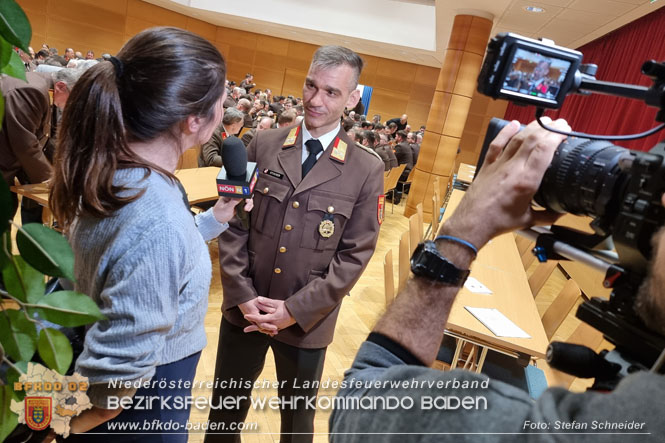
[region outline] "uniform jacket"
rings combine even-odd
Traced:
[[[204,143],[201,147],[201,152],[198,161],[199,167],[211,166],[222,167],[222,161],[221,154],[223,141],[226,137],[224,126],[220,124],[220,126],[216,129],[208,142]]]
[[[19,177],[20,182],[37,183],[45,181],[50,178],[52,169],[43,151],[51,132],[51,107],[49,91],[54,85],[49,74],[26,73],[28,82],[4,75],[0,76],[0,87],[4,100],[5,113],[0,134],[0,169],[6,182],[10,185],[14,185],[14,177]]]
[[[346,147],[344,162],[334,159],[334,141],[323,153],[305,179],[301,180],[302,132],[300,127],[294,141],[287,139],[294,127],[257,132],[248,148],[248,159],[258,163],[260,177],[255,188],[250,230],[245,232],[234,219],[230,228],[219,237],[220,263],[224,296],[222,308],[225,319],[240,327],[249,325],[236,306],[258,296],[286,301],[287,308],[297,323],[280,331],[274,339],[302,348],[321,348],[330,344],[342,299],[353,287],[373,254],[378,235],[383,202],[383,164],[378,158],[355,145],[341,129],[337,137]],[[334,233],[326,238],[319,229],[325,217],[334,223]]]

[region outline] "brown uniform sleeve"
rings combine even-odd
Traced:
[[[250,261],[247,247],[249,235],[249,230],[243,229],[236,216],[229,223],[229,228],[222,233],[219,238],[219,260],[221,277],[224,284],[223,310],[225,311],[257,297],[258,295],[249,276],[249,269]],[[248,153],[248,161],[256,162],[256,136],[247,147]]]
[[[215,130],[210,140],[201,146],[201,157],[203,165],[201,166],[209,166],[222,167],[221,151],[223,142],[221,131],[221,127]]]
[[[42,183],[51,177],[52,168],[43,151],[44,140],[39,140],[36,134],[48,116],[48,109],[50,105],[41,92],[33,88],[20,88],[15,90],[5,98],[5,125],[10,147],[15,156],[28,177],[31,183]],[[49,134],[44,134],[45,138]]]
[[[330,265],[326,276],[314,279],[285,301],[286,307],[302,329],[307,332],[336,307],[356,283],[373,254],[378,237],[380,225],[378,221],[377,208],[379,196],[383,194],[383,164],[377,160],[371,163],[372,168],[361,190],[359,198],[355,204],[351,217],[347,222],[336,252]]]

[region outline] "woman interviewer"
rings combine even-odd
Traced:
[[[211,262],[205,241],[219,235],[227,226],[238,200],[220,199],[212,209],[194,217],[189,209],[182,187],[173,173],[184,150],[208,140],[222,119],[226,70],[225,61],[217,49],[207,41],[182,29],[161,27],[145,30],[128,41],[116,56],[88,70],[73,89],[62,119],[55,162],[55,175],[50,198],[55,215],[67,233],[75,255],[76,287],[96,301],[106,319],[95,323],[86,333],[84,350],[76,362],[76,370],[92,384],[87,393],[94,407],[72,420],[72,432],[125,432],[133,428],[118,429],[117,422],[152,423],[156,429],[140,428],[149,435],[77,435],[74,440],[115,441],[187,441],[185,423],[189,415],[189,407],[161,410],[161,398],[191,395],[186,382],[193,380],[199,356],[207,341],[203,326],[211,276]],[[149,410],[120,409],[113,398],[132,397],[137,400],[153,396],[159,398]],[[158,435],[170,421],[171,435]]]

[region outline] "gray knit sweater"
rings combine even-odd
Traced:
[[[146,188],[142,197],[117,211],[112,217],[101,219],[82,217],[75,222],[70,235],[70,242],[75,254],[76,289],[88,295],[96,302],[107,319],[93,324],[86,333],[84,350],[76,363],[76,370],[93,384],[89,394],[94,405],[105,407],[107,395],[133,395],[135,389],[108,389],[108,381],[113,379],[126,381],[147,380],[153,376],[156,366],[177,361],[203,349],[206,343],[203,321],[206,312],[211,274],[211,262],[205,241],[219,235],[229,225],[218,223],[210,210],[194,218],[184,204],[182,195],[177,186],[153,171],[144,181],[144,169],[123,169],[115,174],[115,184],[124,183],[135,189]]]

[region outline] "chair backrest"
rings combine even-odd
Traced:
[[[200,153],[200,147],[201,146],[197,145],[193,147],[186,150],[181,157],[180,162],[180,167],[177,169],[189,169],[198,167],[198,160]]]
[[[544,313],[541,320],[549,341],[564,321],[581,296],[581,290],[573,279],[568,279],[559,293],[551,303]]]
[[[394,275],[393,266],[392,249],[389,249],[386,254],[384,258],[384,291],[385,295],[386,307],[393,301],[395,296]]]
[[[420,231],[422,230],[422,226],[419,222],[419,218],[417,212],[409,218],[409,250],[411,255],[421,240],[421,236]],[[419,224],[421,226],[419,230],[419,228]]]
[[[434,239],[437,235],[439,227],[439,218],[440,208],[437,197],[435,192],[432,197],[432,212],[431,235],[431,239]]]
[[[538,264],[528,280],[533,296],[535,297],[545,284],[556,268],[559,262],[555,260],[549,260],[543,263],[538,263]]]
[[[404,231],[400,237],[399,243],[398,272],[398,292],[403,290],[406,283],[410,274],[410,258],[409,235],[409,231]]]
[[[414,166],[411,170],[405,182],[406,183],[410,183],[413,181],[413,177],[415,174],[416,169],[414,164]]]
[[[406,164],[403,164],[391,169],[387,178],[384,179],[384,194],[385,194],[392,189],[396,187],[400,177],[406,166]]]
[[[419,241],[422,241],[424,238],[424,217],[423,206],[422,202],[419,202],[416,207],[416,212],[418,220],[418,225],[417,225]]]

